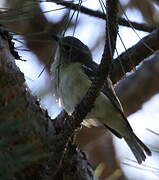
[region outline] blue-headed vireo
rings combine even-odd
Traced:
[[[53,37],[58,43],[58,47],[56,52],[55,59],[51,67],[52,79],[52,89],[60,105],[65,109],[68,114],[71,114],[74,110],[75,106],[81,102],[87,91],[91,85],[91,81],[94,79],[97,69],[98,65],[92,60],[92,56],[89,48],[78,39],[74,37],[70,36],[64,37],[59,37],[55,35]],[[132,151],[138,162],[140,164],[145,161],[146,157],[145,153],[150,156],[151,152],[148,148],[134,133],[128,121],[124,114],[123,109],[118,99],[112,86],[111,79],[107,78],[104,89],[96,100],[93,109],[88,114],[84,120],[88,123],[96,122],[96,124],[104,126],[108,129],[119,138],[124,138],[124,139]]]

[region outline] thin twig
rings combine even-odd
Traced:
[[[131,21],[129,23],[126,19],[122,18],[119,18],[118,22],[119,24],[120,25],[132,28],[132,25],[135,29],[147,32],[151,32],[157,27],[150,25],[148,25],[144,23],[139,23]],[[105,14],[99,11],[97,11],[87,8],[83,6],[80,6],[80,7],[79,11],[83,13],[94,17],[98,17],[98,18],[106,20],[105,19]],[[54,3],[62,5],[70,9],[77,10],[78,10],[78,4],[75,4],[71,2],[60,0],[49,0],[46,2],[54,2]],[[131,23],[131,27],[130,25]]]

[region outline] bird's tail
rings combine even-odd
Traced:
[[[126,142],[130,148],[134,155],[138,163],[141,164],[143,160],[144,162],[146,158],[145,152],[148,156],[151,156],[151,152],[147,146],[133,133],[132,137],[130,138],[126,138],[126,137],[124,138]]]

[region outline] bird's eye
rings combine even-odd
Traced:
[[[67,45],[63,45],[64,50],[69,51],[70,51],[71,47],[70,46],[66,44]]]

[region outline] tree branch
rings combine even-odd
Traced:
[[[110,74],[111,80],[115,83],[121,79],[125,74],[125,73],[129,72],[134,68],[142,61],[146,58],[151,55],[156,51],[159,50],[159,28],[158,28],[151,33],[143,38],[136,44],[117,57],[117,58],[113,60],[112,67]]]
[[[70,9],[77,10],[85,14],[95,17],[97,17],[104,20],[106,19],[105,14],[99,11],[95,11],[90,9],[83,6],[80,6],[80,9],[79,6],[80,5],[72,3],[67,1],[59,0],[46,0],[49,2],[54,2],[54,3],[62,5]],[[151,32],[157,27],[149,25],[142,23],[138,23],[130,21],[129,22],[126,20],[122,18],[119,18],[119,22],[118,20],[119,25],[120,25],[132,28],[132,27],[138,30],[149,32]]]
[[[117,94],[123,105],[125,111],[127,115],[129,115],[135,112],[141,108],[143,104],[144,103],[149,100],[152,96],[159,92],[159,85],[158,81],[159,73],[159,52],[156,53],[156,54],[147,61],[146,61],[141,65],[137,71],[127,77],[118,84],[115,89]]]

